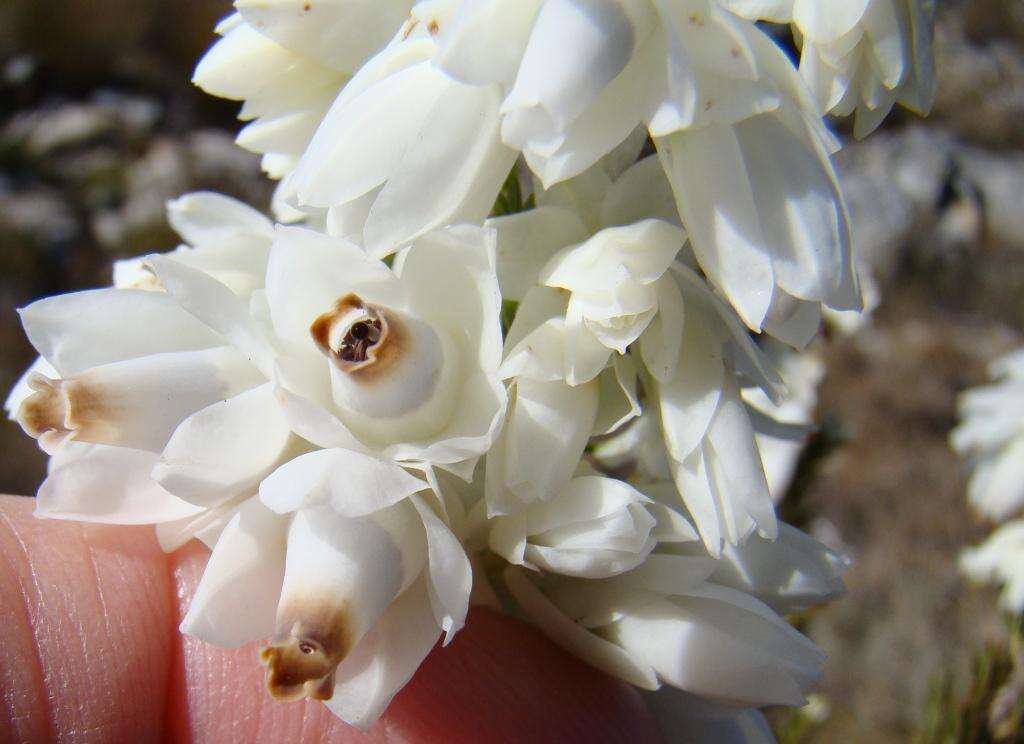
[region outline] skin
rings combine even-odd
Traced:
[[[655,722],[634,688],[600,674],[553,645],[533,627],[483,608],[473,608],[466,626],[447,649],[436,648],[368,735],[359,732],[333,717],[320,703],[311,702],[277,703],[265,691],[255,645],[230,650],[213,647],[180,635],[176,628],[201,575],[209,552],[196,542],[168,557],[159,550],[150,527],[113,527],[34,519],[32,499],[0,496],[0,742],[287,742],[530,742],[659,742]]]

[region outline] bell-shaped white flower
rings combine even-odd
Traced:
[[[1003,585],[1000,603],[1005,610],[1015,613],[1024,612],[1024,520],[1015,520],[1003,525],[993,532],[991,536],[979,546],[962,551],[959,560],[959,566],[962,572],[974,581],[983,582],[990,582]]]
[[[829,156],[836,143],[821,124],[819,111],[806,86],[783,52],[756,26],[708,0],[673,3],[650,0],[609,0],[593,3],[557,0],[529,3],[493,0],[461,3],[448,23],[440,26],[436,63],[456,79],[503,87],[502,134],[505,143],[520,151],[545,188],[582,173],[629,138],[638,126],[645,125],[657,147],[699,263],[712,282],[724,292],[753,330],[767,329],[793,345],[805,345],[816,330],[821,306],[857,310],[861,303],[853,268],[848,219]],[[502,40],[482,29],[493,24],[504,31]],[[488,65],[480,62],[491,46],[496,49]],[[554,42],[572,37],[573,45]]]
[[[717,555],[723,540],[738,545],[755,529],[770,538],[774,533],[775,517],[750,421],[739,392],[738,370],[776,397],[780,392],[779,380],[736,316],[678,256],[685,259],[683,230],[663,219],[625,222],[640,209],[636,200],[624,199],[618,185],[636,184],[636,177],[651,174],[650,158],[628,168],[613,181],[614,165],[607,161],[579,179],[541,195],[542,209],[488,222],[514,246],[530,243],[528,253],[499,249],[499,280],[516,291],[529,286],[528,276],[535,273],[537,286],[525,293],[506,341],[505,374],[516,378],[516,386],[536,380],[555,386],[547,410],[568,410],[568,400],[577,395],[580,401],[573,436],[537,449],[529,473],[558,471],[561,480],[534,477],[544,487],[530,498],[551,498],[573,471],[591,420],[610,420],[615,426],[594,433],[611,433],[641,412],[636,404],[624,409],[615,385],[605,385],[612,398],[601,395],[600,376],[610,383],[607,364],[611,355],[623,391],[635,391],[636,360],[641,362],[648,376],[645,387],[654,407],[660,410],[671,472],[708,548]],[[580,244],[559,249],[552,238],[586,232],[589,228],[597,234]],[[518,403],[510,410],[507,438],[519,427]],[[644,193],[656,196],[666,182],[651,178]],[[593,203],[595,193],[603,197],[597,211],[577,209],[576,204]],[[507,511],[492,494],[496,489],[488,488],[494,513]],[[488,478],[497,479],[500,468],[488,468]],[[618,418],[601,415],[601,411],[622,411]],[[582,400],[587,389],[598,397]],[[522,473],[507,465],[503,472]],[[500,447],[490,459],[502,457]]]
[[[184,197],[169,204],[171,222],[188,244],[145,265],[137,260],[119,263],[115,272],[119,286],[46,298],[21,311],[27,336],[42,356],[8,398],[7,408],[52,456],[48,477],[37,494],[37,513],[41,516],[103,522],[167,524],[160,540],[170,549],[199,533],[212,540],[244,499],[254,494],[259,480],[302,445],[292,436],[273,394],[272,346],[249,313],[248,304],[259,305],[273,230],[267,219],[240,203],[218,195],[200,193]],[[204,461],[215,474],[216,487],[190,502],[194,483],[162,481],[159,476],[183,431],[202,437],[215,448],[190,464],[199,472]],[[202,278],[194,287],[182,287],[181,276]]]
[[[507,395],[498,375],[501,352],[500,301],[494,263],[494,237],[491,231],[462,225],[425,236],[396,258],[393,270],[352,244],[299,228],[280,228],[269,259],[267,290],[270,321],[284,354],[278,365],[281,405],[295,432],[316,446],[378,452],[388,459],[427,462],[450,467],[471,464],[493,444],[502,420]]]
[[[994,383],[963,392],[958,401],[959,424],[950,434],[950,442],[954,450],[963,458],[970,471],[968,494],[972,506],[980,513],[994,520],[1002,520],[1021,510],[1024,505],[1024,350],[1017,350],[989,364],[989,374]]]
[[[194,73],[193,82],[208,93],[223,98],[245,101],[238,118],[250,122],[240,131],[237,142],[244,148],[264,155],[263,167],[272,178],[281,178],[291,171],[338,93],[365,60],[385,45],[408,14],[412,0],[386,0],[369,4],[363,0],[328,0],[308,3],[303,0],[235,0],[236,13],[223,20],[215,30],[222,38],[202,57]]]
[[[833,551],[805,533],[785,523],[780,523],[778,537],[773,541],[757,536],[752,537],[741,546],[726,545],[709,579],[715,583],[742,591],[758,599],[782,615],[800,611],[835,599],[845,594],[846,589],[842,576],[852,563],[848,558]],[[692,545],[669,545],[666,550],[681,555],[699,555]]]
[[[664,683],[716,702],[742,707],[802,704],[806,692],[820,676],[825,654],[765,605],[744,593],[706,581],[715,563],[708,559],[653,554],[642,566],[626,574],[598,581],[552,577],[535,584],[522,569],[511,567],[504,573],[507,586],[522,610],[550,638],[598,668],[645,689],[655,689]]]
[[[862,137],[874,130],[884,119],[895,104],[899,103],[922,115],[927,114],[933,103],[936,85],[932,45],[935,5],[931,0],[870,0],[811,2],[807,0],[721,0],[724,5],[746,17],[794,25],[801,47],[800,71],[813,90],[823,110],[841,116],[856,113],[855,134]]]
[[[327,226],[331,233],[359,241],[376,257],[387,256],[408,241],[436,227],[459,222],[480,224],[487,215],[516,155],[500,143],[498,108],[500,98],[494,86],[470,86],[452,80],[432,64],[436,18],[414,15],[393,41],[361,68],[333,102],[291,178],[282,187],[282,198],[299,208],[327,209]]]
[[[371,725],[411,676],[443,632],[450,638],[463,624],[468,606],[471,579],[469,563],[459,543],[423,492],[431,486],[395,464],[348,450],[324,450],[293,459],[262,484],[261,499],[247,501],[223,531],[181,627],[184,632],[220,646],[239,646],[255,640],[270,639],[260,652],[269,693],[281,700],[322,699],[341,718],[364,729]]]
[[[489,547],[511,563],[545,571],[591,579],[604,578],[630,570],[643,563],[657,543],[697,540],[696,533],[685,519],[647,497],[623,481],[594,475],[575,477],[553,500],[531,504],[512,514],[494,519],[489,534]]]

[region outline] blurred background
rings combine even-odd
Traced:
[[[816,416],[822,427],[811,443],[782,509],[784,517],[843,547],[855,560],[848,597],[799,621],[831,655],[822,695],[808,711],[773,718],[785,742],[986,742],[985,721],[994,692],[1011,676],[1006,624],[997,611],[995,590],[969,586],[954,565],[959,549],[981,540],[991,529],[967,508],[963,475],[947,444],[957,392],[984,381],[984,363],[1024,342],[1024,2],[1020,0],[939,0],[938,56],[939,96],[934,113],[927,121],[899,113],[868,141],[850,144],[837,158],[855,220],[858,249],[880,285],[882,303],[867,326],[851,336],[834,334],[821,345],[827,368]],[[209,98],[189,85],[191,69],[213,39],[212,28],[230,9],[229,0],[3,0],[0,4],[0,389],[8,390],[32,359],[14,309],[45,294],[106,285],[112,259],[175,247],[176,239],[164,221],[164,201],[191,190],[214,189],[266,208],[272,186],[260,176],[257,158],[233,146],[236,104]],[[0,422],[0,492],[32,494],[41,479],[45,460],[16,424]],[[1024,734],[1010,733],[1004,741],[1024,741]]]

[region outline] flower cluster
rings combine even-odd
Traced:
[[[970,471],[967,496],[977,512],[991,521],[1005,522],[982,545],[964,551],[960,558],[961,571],[976,581],[991,581],[1006,585],[1001,600],[1005,609],[1017,613],[1024,612],[1024,518],[1010,519],[1024,509],[1024,350],[1018,350],[991,362],[988,375],[995,381],[989,385],[961,393],[958,405],[961,421],[951,434],[950,442],[954,450],[961,455]]]
[[[683,692],[673,708],[699,730],[765,733],[759,706],[800,704],[822,670],[823,653],[781,618],[842,594],[846,560],[776,517],[772,497],[802,435],[820,371],[788,356],[815,337],[823,315],[862,307],[847,213],[829,156],[838,146],[822,116],[856,111],[858,130],[874,128],[895,101],[924,111],[932,94],[929,54],[930,3],[914,0],[804,3],[799,0],[239,0],[194,76],[212,94],[244,101],[239,145],[262,154],[266,173],[278,180],[273,220],[224,196],[197,192],[169,204],[169,220],[186,245],[116,265],[113,287],[42,299],[22,310],[23,325],[40,358],[11,394],[6,408],[52,457],[36,501],[39,516],[125,524],[154,523],[167,551],[198,537],[214,550],[181,631],[224,647],[260,641],[268,691],[280,700],[319,699],[352,725],[370,727],[441,636],[446,644],[463,627],[471,596],[519,613],[589,663],[649,691],[665,685]],[[803,56],[796,67],[761,21],[791,22]],[[795,379],[798,396],[787,403],[783,376]]]

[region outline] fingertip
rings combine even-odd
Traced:
[[[408,685],[396,696],[380,721],[365,734],[343,723],[318,702],[278,703],[265,692],[256,643],[239,649],[223,649],[182,637],[180,700],[171,706],[180,730],[173,740],[197,742],[232,740],[271,742],[291,740],[344,742],[407,741],[465,744],[483,741],[590,743],[632,741],[657,742],[662,737],[640,694],[631,686],[600,673],[559,648],[530,625],[485,608],[473,608],[466,626],[447,647],[436,646]],[[193,545],[174,555],[174,574],[180,600],[179,616],[183,616],[209,554],[204,547]]]
[[[538,630],[518,620],[481,606],[471,610],[467,625],[447,648],[435,648],[407,687],[396,697],[383,722],[389,731],[400,732],[405,739],[417,741],[477,742],[487,740],[538,742],[584,742],[661,741],[659,729],[637,689],[601,673],[556,646]]]
[[[166,560],[148,528],[107,527],[33,518],[34,499],[19,497],[0,498],[0,589],[9,602],[3,602],[2,669],[0,684],[3,699],[15,701],[8,713],[15,726],[26,729],[15,740],[62,740],[80,731],[97,731],[111,740],[140,740],[161,734],[171,647],[166,628],[173,614]]]

